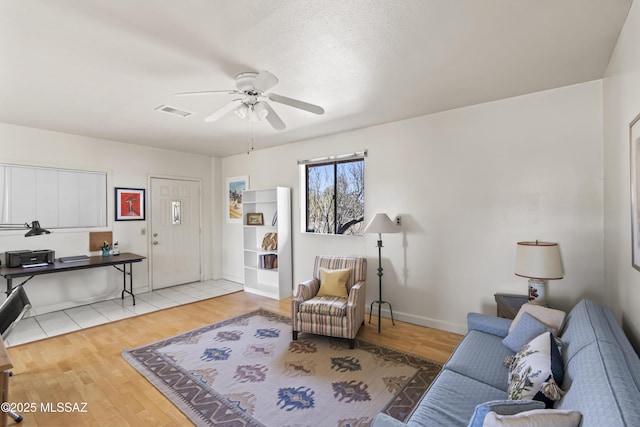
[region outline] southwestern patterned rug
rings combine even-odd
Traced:
[[[123,351],[123,357],[190,418],[197,426],[368,426],[379,411],[401,420],[405,419],[440,370],[441,364],[358,339],[354,350],[349,350],[347,341],[302,333],[297,341],[291,341],[291,323],[289,318],[261,309],[137,348]]]

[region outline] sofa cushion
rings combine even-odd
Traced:
[[[509,331],[510,333],[516,327],[525,313],[527,313],[553,329],[555,333],[562,328],[566,313],[560,310],[550,308],[540,305],[529,303],[524,303],[521,307],[512,322]]]
[[[350,269],[344,269],[330,270],[322,268],[320,270],[320,287],[316,296],[335,296],[344,298],[348,297],[347,287],[346,285],[350,275],[351,271]]]
[[[467,427],[482,427],[486,416],[490,411],[501,415],[511,415],[535,409],[544,409],[545,405],[543,402],[531,400],[498,400],[481,403],[481,404],[476,406],[474,413]]]
[[[456,372],[506,392],[508,383],[508,366],[504,364],[505,358],[512,356],[514,353],[502,344],[502,337],[487,333],[482,332],[475,330],[471,330],[460,343],[450,358],[446,363],[445,368]]]
[[[347,299],[334,296],[324,296],[320,297],[315,297],[300,304],[299,312],[302,314],[308,314],[328,316],[335,316],[339,317],[346,316]]]
[[[543,333],[543,332],[552,331],[552,328],[548,326],[528,313],[525,312],[516,326],[502,341],[502,343],[514,352],[518,352],[522,347],[536,337]]]
[[[510,366],[508,392],[509,398],[513,400],[530,399],[543,401],[549,409],[553,405],[553,401],[560,399],[560,386],[563,380],[563,363],[553,336],[550,332],[545,332],[524,346],[514,357]]]
[[[581,412],[566,410],[540,409],[536,409],[512,415],[502,415],[492,411],[486,415],[483,427],[518,427],[541,426],[568,427],[579,427],[581,422],[582,417]]]
[[[486,401],[506,399],[506,392],[447,369],[444,369],[434,381],[410,417],[407,426],[434,426],[463,427],[467,425],[477,405]]]
[[[637,355],[612,312],[610,308],[598,304],[590,300],[583,300],[570,311],[561,333],[563,344],[563,356],[565,363],[569,363],[573,356],[586,346],[591,345],[594,341],[611,343],[619,347],[634,381],[640,389],[640,363]]]
[[[611,426],[640,426],[640,392],[637,382],[638,378],[634,377],[633,370],[638,368],[640,361],[637,355],[631,366],[620,347],[613,343],[600,341],[584,347],[567,362],[565,368],[565,376],[562,388],[567,392],[556,405],[556,409],[568,409],[579,410],[583,415],[582,427]]]

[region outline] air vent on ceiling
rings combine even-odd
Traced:
[[[168,113],[182,117],[186,117],[192,114],[191,112],[186,111],[165,105],[162,105],[156,108],[155,109],[155,110],[164,112]]]

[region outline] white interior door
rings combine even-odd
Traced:
[[[200,241],[201,219],[200,209],[201,201],[199,181],[158,178],[152,178],[150,195],[151,207],[151,241],[152,271],[151,276],[152,290],[201,280],[201,245]]]

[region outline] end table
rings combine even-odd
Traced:
[[[494,294],[497,307],[497,316],[500,317],[510,319],[514,319],[517,313],[523,304],[528,303],[528,296],[526,295],[507,294],[501,293]]]

